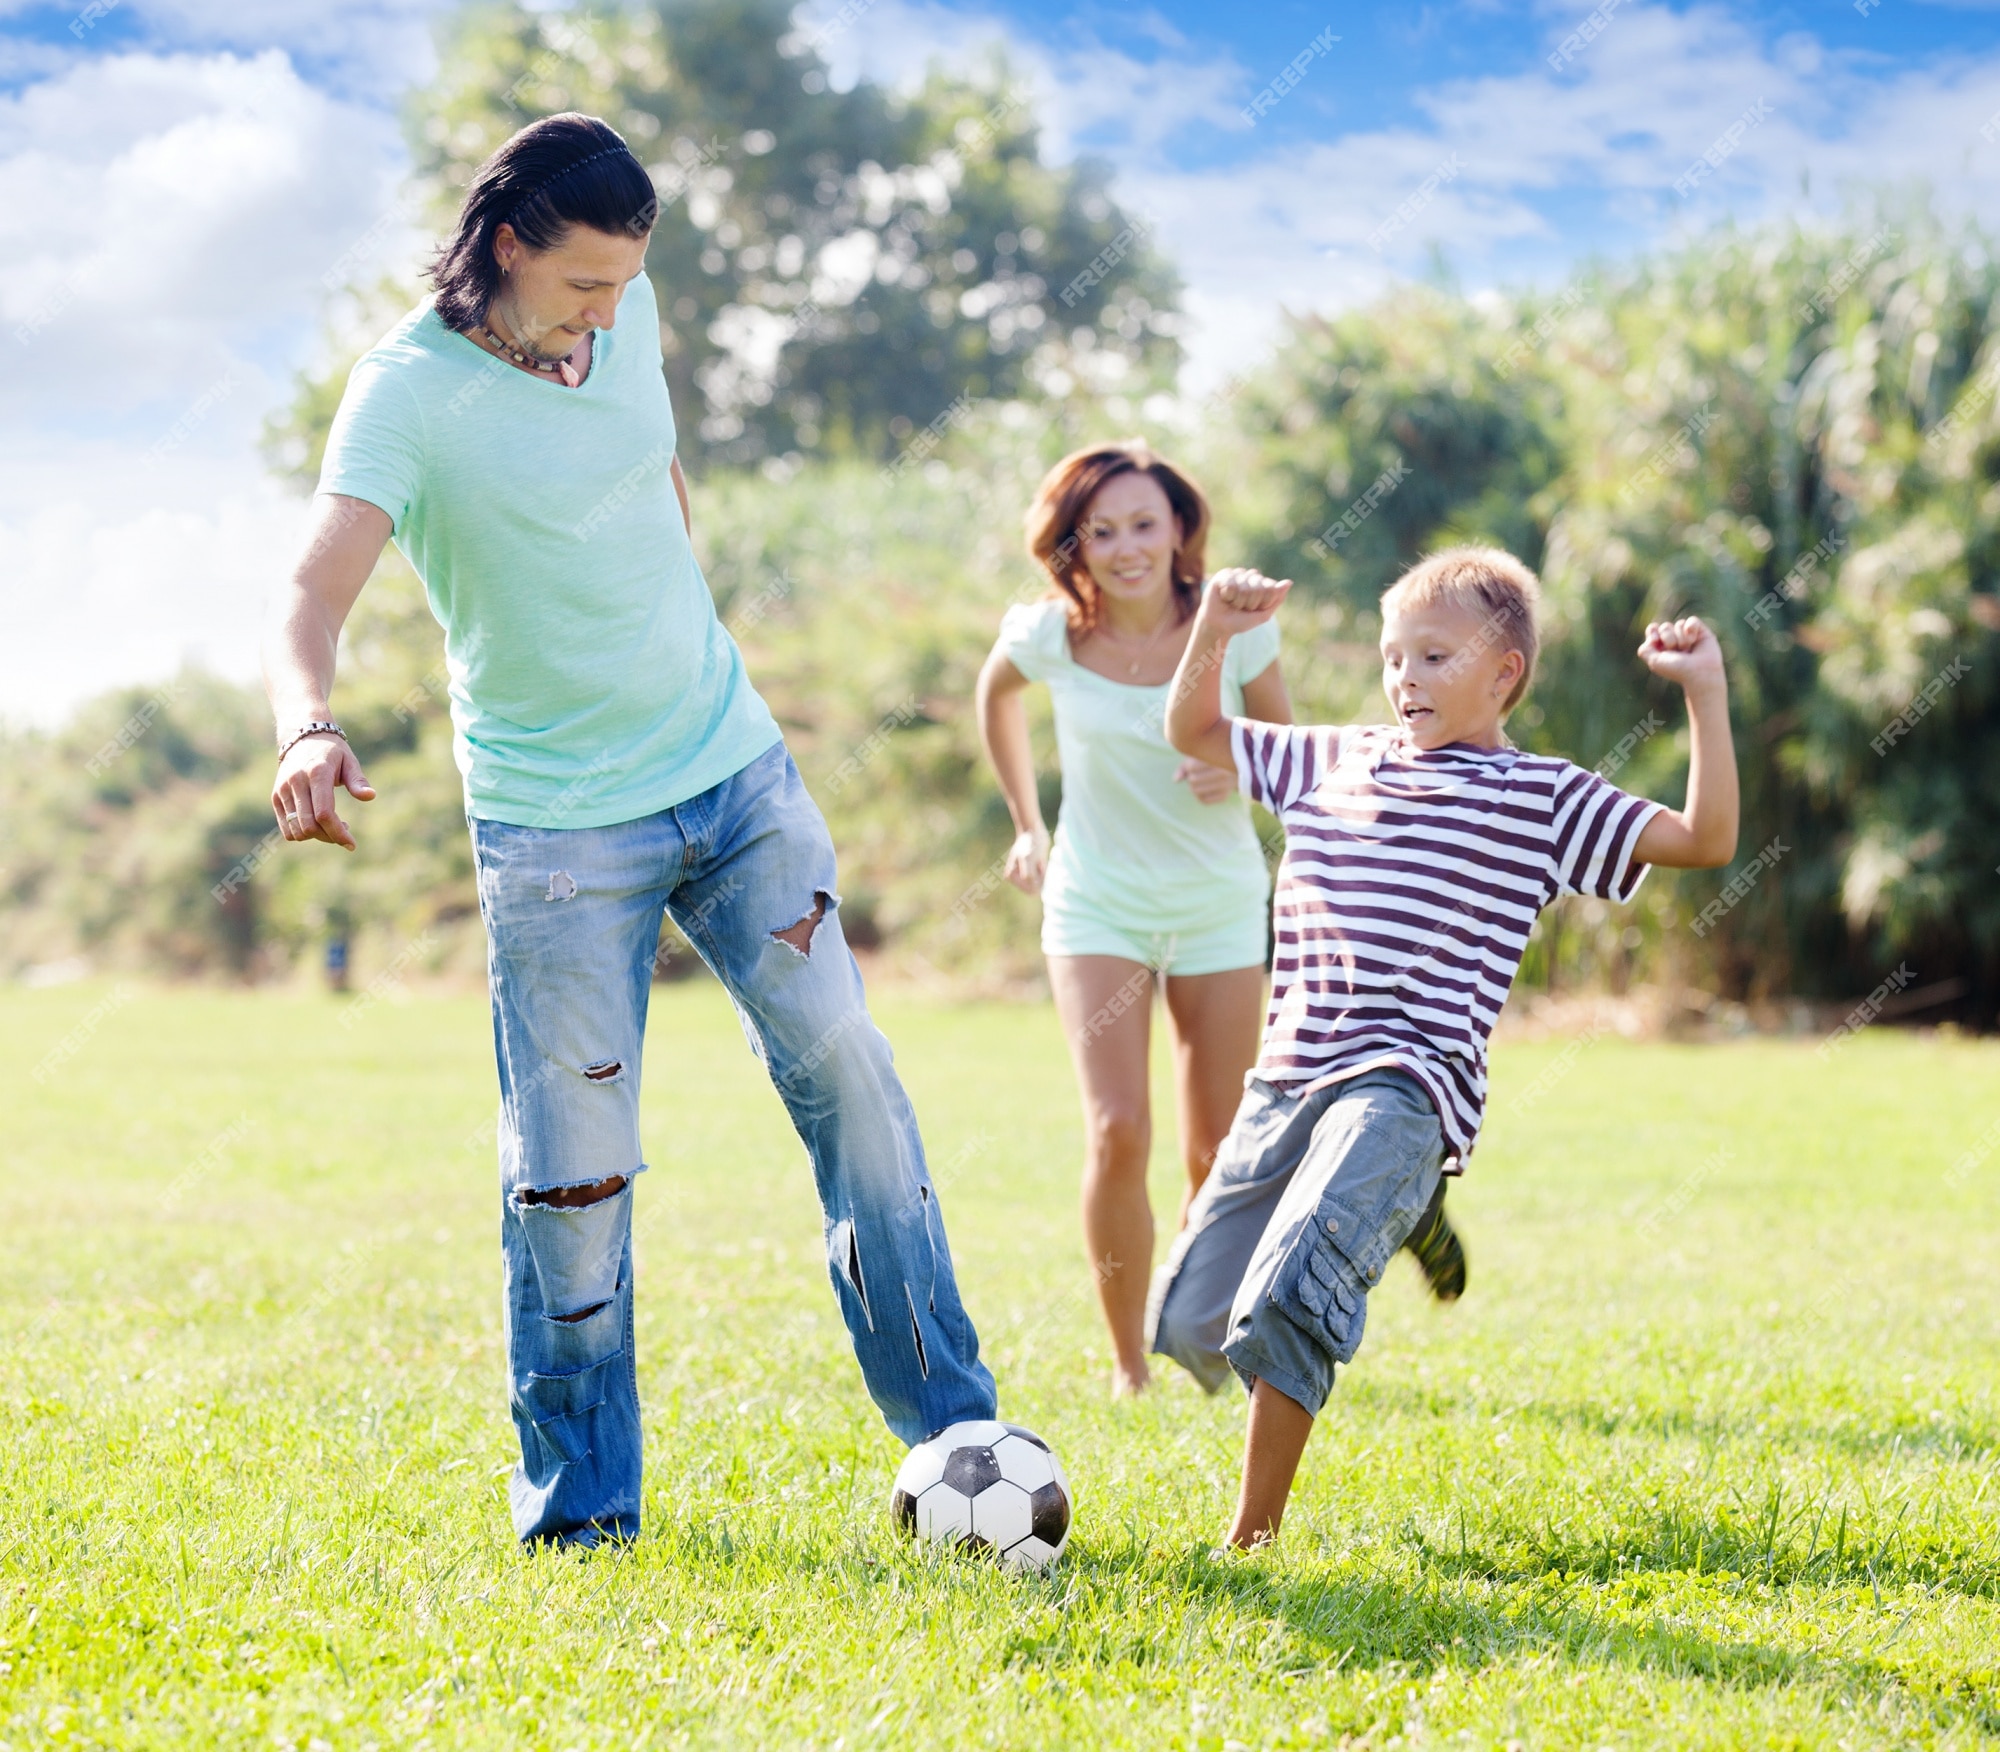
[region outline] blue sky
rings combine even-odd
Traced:
[[[1833,216],[1880,185],[1927,187],[1940,209],[2000,228],[2000,3],[1659,4],[1640,1],[1346,7],[1274,0],[1240,6],[961,0],[806,0],[798,27],[822,33],[835,78],[911,82],[930,65],[979,66],[999,47],[1030,88],[1052,154],[1100,153],[1187,283],[1190,395],[1257,360],[1288,310],[1341,308],[1422,272],[1438,248],[1468,291],[1553,283],[1588,255],[1622,255],[1727,220]],[[58,5],[0,0],[0,341],[12,345],[9,393],[0,406],[0,717],[49,721],[106,684],[169,675],[189,654],[236,675],[253,670],[258,605],[296,540],[301,508],[270,485],[256,454],[258,425],[317,346],[345,272],[408,266],[423,240],[397,213],[405,159],[395,110],[403,93],[432,70],[433,0],[64,0]],[[1245,107],[1317,41],[1290,87],[1246,118]],[[1687,175],[1723,139],[1733,141],[1717,168]],[[1589,42],[1561,47],[1593,15]]]

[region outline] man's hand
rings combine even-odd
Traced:
[[[274,721],[283,736],[289,728],[329,720],[339,632],[393,530],[389,514],[368,501],[339,495],[317,497],[307,548],[287,586],[278,593],[265,645],[265,675]],[[343,737],[317,733],[296,742],[282,754],[270,799],[286,841],[321,840],[353,851],[356,842],[334,808],[334,791],[343,784],[358,801],[371,801],[375,794]]]
[[[1724,667],[1719,639],[1697,616],[1674,621],[1649,623],[1638,654],[1654,674],[1677,683],[1688,693],[1724,684]]]
[[[1233,770],[1216,767],[1200,760],[1188,759],[1182,762],[1175,774],[1175,782],[1185,782],[1196,799],[1203,804],[1216,804],[1233,795],[1236,789],[1236,775]]]
[[[347,825],[334,808],[335,789],[344,786],[357,801],[372,801],[376,794],[365,777],[357,757],[343,738],[322,732],[295,742],[281,759],[270,800],[286,841],[321,840],[353,851],[357,845]]]
[[[1226,568],[1213,575],[1203,595],[1199,612],[1210,630],[1232,637],[1248,631],[1272,617],[1293,587],[1290,580],[1274,581],[1252,568]]]
[[[1025,894],[1040,895],[1045,877],[1052,837],[1045,825],[1038,823],[1034,827],[1019,832],[1007,853],[1003,868],[1004,877]]]

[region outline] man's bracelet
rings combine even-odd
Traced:
[[[332,734],[346,741],[345,732],[338,723],[327,721],[311,721],[287,737],[281,737],[278,743],[278,754],[280,759],[299,741],[313,735]]]

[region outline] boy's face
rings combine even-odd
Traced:
[[[1398,721],[1416,746],[1429,751],[1458,741],[1491,748],[1501,745],[1502,705],[1525,670],[1524,658],[1505,643],[1502,623],[1453,604],[1436,603],[1422,607],[1400,607],[1385,611],[1381,640],[1384,689]]]

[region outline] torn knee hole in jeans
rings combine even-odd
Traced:
[[[545,1206],[564,1209],[585,1208],[616,1196],[626,1185],[626,1176],[614,1175],[598,1182],[549,1188],[529,1188],[517,1194],[519,1204]]]
[[[592,1063],[583,1067],[582,1074],[586,1079],[596,1082],[610,1081],[618,1077],[623,1069],[622,1062],[617,1060],[605,1060]]]
[[[815,892],[815,903],[812,911],[788,927],[770,932],[771,936],[791,950],[802,959],[809,958],[812,939],[828,909],[831,899],[827,891],[819,890]]]
[[[507,1200],[528,1254],[539,1315],[545,1322],[573,1327],[579,1338],[557,1341],[566,1357],[578,1342],[597,1345],[597,1327],[583,1325],[602,1313],[609,1322],[617,1317],[608,1312],[624,1290],[622,1257],[629,1248],[632,1174],[615,1174],[593,1181],[517,1186]],[[586,1360],[570,1355],[571,1363]]]

